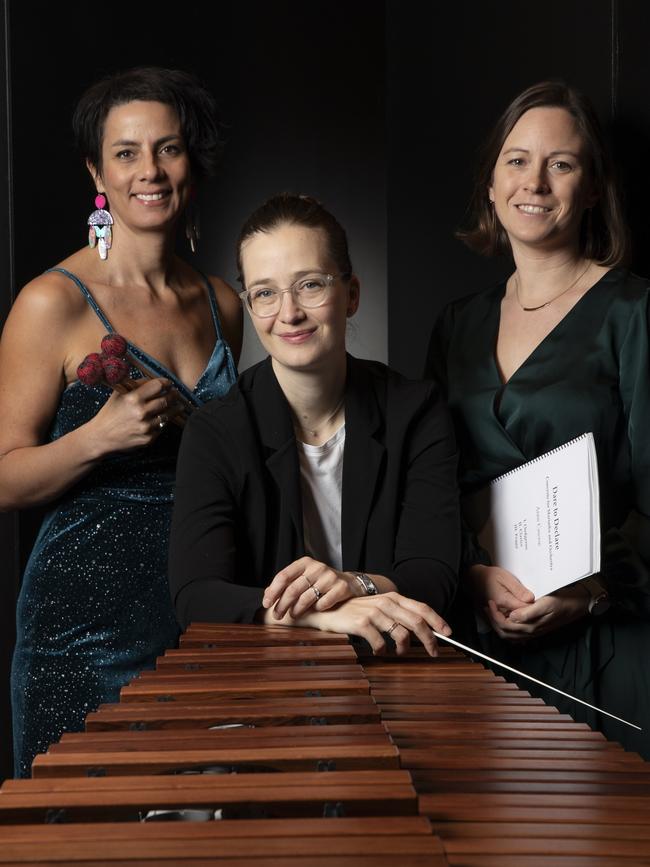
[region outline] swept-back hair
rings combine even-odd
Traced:
[[[304,226],[310,228],[322,230],[326,237],[329,256],[336,265],[341,276],[345,278],[352,276],[352,267],[345,230],[331,213],[317,200],[309,196],[285,193],[271,197],[252,213],[242,227],[237,242],[236,251],[239,280],[243,283],[241,250],[244,243],[248,238],[259,232],[267,233],[284,224]]]

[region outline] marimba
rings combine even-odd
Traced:
[[[6,781],[0,790],[0,865],[75,865],[218,864],[224,867],[371,867],[419,867],[449,864],[470,867],[627,867],[650,863],[650,765],[453,650],[443,647],[437,660],[414,648],[407,657],[372,657],[357,653],[345,637],[282,627],[195,624],[158,662],[155,672],[145,672],[122,690],[120,704],[102,706],[87,717],[85,733],[66,734],[33,762],[33,779]]]

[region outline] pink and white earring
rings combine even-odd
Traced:
[[[98,247],[100,257],[103,261],[107,259],[108,251],[112,245],[112,230],[113,220],[112,216],[106,208],[107,204],[106,197],[100,192],[95,198],[95,205],[96,209],[90,215],[87,222],[89,227],[88,240],[89,246],[92,248]]]

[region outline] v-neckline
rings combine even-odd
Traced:
[[[198,272],[203,280],[208,299],[213,327],[215,334],[215,339],[211,354],[193,387],[188,386],[174,373],[167,366],[134,343],[127,341],[128,351],[155,374],[171,380],[183,396],[196,406],[201,405],[195,395],[208,371],[215,355],[223,342],[220,331],[216,298],[212,287],[205,275]],[[81,278],[64,268],[58,267],[50,270],[62,272],[76,283],[102,323],[107,329],[109,333],[116,333],[114,327],[104,311],[99,305],[90,289]]]
[[[555,337],[566,321],[571,318],[576,309],[586,305],[582,304],[616,269],[612,268],[604,274],[585,292],[558,322],[531,351],[508,378],[504,380],[497,358],[497,348],[501,322],[501,309],[507,286],[507,280],[503,281],[496,306],[495,325],[492,335],[490,354],[492,367],[495,373],[498,382],[499,390],[505,389],[518,375],[522,370],[528,366],[551,338]]]
[[[171,380],[182,395],[191,400],[194,404],[198,404],[195,395],[200,386],[202,381],[206,374],[221,342],[213,318],[213,325],[215,325],[215,342],[210,356],[205,366],[199,376],[194,386],[191,388],[164,364],[131,341],[127,341],[128,350],[137,360],[141,362],[153,372]],[[111,331],[114,332],[111,325]]]

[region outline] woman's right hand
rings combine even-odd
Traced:
[[[174,415],[172,406],[165,412],[165,402],[174,399],[173,393],[163,394],[169,383],[159,380],[144,382],[130,394],[113,394],[94,418],[51,441],[50,433],[64,390],[73,380],[77,365],[91,339],[87,332],[88,306],[76,287],[61,274],[49,273],[37,278],[21,290],[7,319],[0,343],[0,505],[0,511],[24,508],[46,503],[58,497],[88,473],[109,453],[148,445],[160,432],[157,415]]]
[[[125,393],[114,391],[101,409],[85,426],[87,435],[92,438],[98,454],[105,454],[145,447],[155,440],[161,433],[166,424],[181,408],[179,396],[169,380],[160,378],[148,380],[139,380],[136,387]]]
[[[510,572],[500,567],[476,564],[467,570],[465,585],[468,590],[476,608],[489,615],[489,602],[493,602],[498,610],[506,617],[514,610],[532,604],[535,600],[535,595]]]

